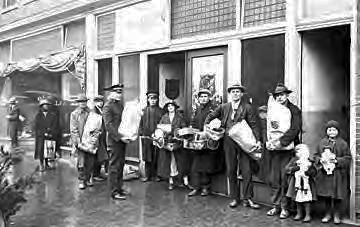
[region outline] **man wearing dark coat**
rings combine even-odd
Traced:
[[[11,141],[11,147],[13,148],[18,147],[18,135],[19,123],[20,110],[17,104],[17,101],[15,97],[11,97],[9,101],[9,104],[8,113],[6,117],[8,120],[8,133],[10,137]]]
[[[288,89],[285,85],[279,83],[272,94],[274,97],[275,101],[285,106],[290,110],[291,114],[291,123],[290,127],[275,143],[271,145],[272,149],[269,149],[270,163],[270,169],[268,182],[269,182],[272,189],[272,195],[271,199],[273,204],[273,208],[267,212],[267,216],[272,216],[277,215],[280,211],[280,218],[284,219],[289,216],[288,207],[288,199],[286,198],[287,184],[285,167],[292,157],[294,153],[293,149],[284,149],[292,143],[294,143],[294,147],[295,146],[300,143],[299,135],[302,127],[302,123],[301,110],[296,106],[289,101],[288,98],[289,95],[292,91]]]
[[[42,99],[39,103],[39,111],[35,117],[35,125],[34,129],[35,133],[35,153],[34,158],[40,160],[40,171],[44,171],[45,169],[50,167],[47,158],[44,158],[44,140],[51,140],[55,141],[58,137],[59,131],[59,122],[57,117],[55,113],[50,110],[51,102],[46,99]],[[45,166],[43,165],[45,160]]]
[[[98,149],[96,155],[94,164],[93,179],[96,181],[101,181],[105,179],[101,176],[101,170],[102,164],[104,164],[107,160],[108,162],[108,157],[106,141],[106,130],[104,121],[102,118],[102,130],[101,134],[99,138],[99,142]],[[102,115],[103,113],[104,100],[104,96],[100,95],[98,95],[94,97],[93,101],[95,105],[94,110],[97,114]]]
[[[243,194],[244,198],[243,202],[243,206],[248,206],[254,209],[258,209],[260,206],[252,201],[253,193],[253,185],[252,180],[253,170],[252,166],[253,162],[249,155],[244,152],[239,145],[234,142],[228,135],[229,130],[237,123],[245,120],[252,130],[255,137],[258,142],[258,146],[260,146],[258,129],[256,120],[256,116],[250,104],[242,99],[243,93],[245,92],[245,88],[238,83],[229,86],[227,90],[230,96],[230,102],[221,105],[208,115],[205,121],[205,125],[209,123],[214,119],[217,118],[221,120],[221,125],[225,130],[225,134],[223,144],[225,155],[225,160],[230,190],[230,197],[232,200],[229,205],[229,207],[234,208],[238,205],[240,193],[239,195],[239,185],[237,175],[238,164],[240,164],[241,173],[243,180]]]
[[[152,140],[146,137],[150,137],[154,132],[163,114],[163,110],[159,107],[158,102],[158,92],[154,91],[149,91],[146,93],[147,97],[147,107],[144,108],[140,123],[139,130],[139,135],[145,137],[141,139],[142,145],[142,158],[145,164],[145,177],[141,179],[144,182],[151,180],[158,181],[159,179],[157,175],[157,169],[158,155],[159,149],[153,145]]]
[[[109,182],[111,194],[111,198],[115,200],[126,200],[126,192],[123,188],[123,171],[125,163],[125,154],[126,144],[130,142],[129,140],[124,138],[118,131],[121,122],[123,109],[124,109],[122,102],[122,89],[123,85],[119,84],[106,89],[111,91],[108,97],[108,100],[105,104],[103,110],[103,117],[107,133],[107,144],[109,148],[110,157],[109,164]]]
[[[213,151],[209,149],[194,151],[193,154],[193,160],[191,170],[191,175],[194,189],[187,196],[194,196],[200,194],[203,196],[206,196],[210,194],[210,187],[211,179],[209,175],[215,172],[216,166],[219,159],[217,154],[220,152],[216,151]],[[199,100],[200,105],[195,111],[194,115],[191,120],[191,127],[198,129],[203,132],[204,127],[204,123],[206,118],[210,112],[212,112],[215,108],[210,99],[211,93],[208,89],[200,89],[197,95]]]

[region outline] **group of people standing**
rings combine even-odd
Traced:
[[[324,198],[326,206],[326,214],[321,222],[329,222],[333,216],[335,224],[340,223],[340,213],[342,201],[347,198],[348,188],[347,176],[351,157],[348,145],[340,136],[340,125],[335,121],[331,121],[326,125],[325,136],[319,143],[318,149],[310,156],[306,144],[300,144],[300,135],[302,128],[301,110],[287,99],[291,91],[282,84],[278,84],[271,94],[276,102],[287,108],[291,114],[290,128],[276,141],[267,141],[267,124],[266,107],[264,106],[255,111],[249,102],[242,98],[247,89],[236,82],[227,88],[229,102],[215,107],[211,101],[211,91],[202,88],[197,94],[199,104],[189,121],[184,117],[175,101],[168,101],[163,108],[159,108],[159,95],[157,91],[147,91],[147,106],[144,108],[139,127],[139,134],[142,145],[142,157],[145,164],[145,175],[141,180],[145,182],[150,180],[155,181],[168,180],[168,190],[173,190],[176,184],[188,186],[192,189],[187,196],[206,195],[211,194],[211,175],[222,170],[222,164],[224,160],[228,180],[230,201],[229,208],[236,208],[240,202],[240,188],[238,180],[239,169],[242,177],[242,205],[254,209],[261,207],[254,202],[253,175],[259,172],[263,179],[271,189],[271,199],[273,206],[266,214],[271,216],[280,214],[280,218],[288,218],[291,199],[297,203],[297,214],[293,219],[308,222],[312,219],[310,213],[312,203],[318,196]],[[79,188],[83,189],[93,185],[93,179],[104,180],[100,178],[100,168],[105,162],[112,199],[126,200],[127,191],[123,187],[123,172],[125,161],[125,149],[130,140],[118,131],[124,108],[122,102],[123,85],[115,85],[108,88],[110,92],[104,105],[104,96],[96,96],[93,101],[94,105],[89,108],[87,96],[80,95],[76,101],[80,104],[71,114],[70,127],[72,144],[78,156]],[[151,138],[160,123],[172,126],[165,136],[166,142],[175,139],[177,129],[190,127],[203,131],[205,126],[216,118],[220,120],[225,133],[217,150],[206,149],[199,151],[177,147],[171,150],[155,146]],[[43,99],[39,104],[40,109],[36,119],[36,147],[35,158],[39,159],[41,169],[46,168],[47,163],[43,155],[44,140],[56,138],[55,130],[58,126],[58,122],[48,107],[50,103]],[[236,124],[245,120],[257,141],[257,149],[263,149],[263,158],[255,161],[229,135],[229,130]],[[100,132],[96,137],[96,148],[91,152],[83,148],[82,142],[84,129],[90,113],[101,116],[101,124],[97,126]],[[328,160],[334,168],[332,173],[328,174],[322,153],[329,151],[334,156]],[[307,165],[305,170],[301,161],[304,154]],[[269,122],[275,126],[278,122]],[[305,216],[302,212],[305,207]]]

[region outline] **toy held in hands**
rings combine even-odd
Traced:
[[[336,166],[335,165],[336,159],[336,155],[333,153],[332,152],[330,147],[326,147],[325,146],[324,151],[321,156],[320,162],[322,165],[327,174],[328,175],[334,174],[333,173],[333,172]]]

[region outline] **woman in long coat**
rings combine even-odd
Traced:
[[[351,160],[352,159],[349,147],[345,141],[339,136],[340,132],[339,123],[332,120],[327,123],[325,128],[327,135],[320,142],[317,150],[314,156],[316,162],[321,169],[315,179],[318,196],[325,198],[326,208],[326,214],[322,220],[325,223],[331,219],[331,205],[333,202],[334,208],[334,224],[340,224],[340,211],[342,203],[348,196],[350,191],[349,186],[349,168]],[[322,153],[329,148],[333,154],[335,154],[336,158],[332,160],[335,165],[333,173],[328,175],[321,164]],[[338,131],[335,134],[334,131]]]
[[[44,157],[44,140],[52,140],[56,141],[58,137],[59,131],[59,122],[57,117],[55,113],[49,110],[49,106],[52,104],[46,99],[42,99],[44,100],[40,100],[39,107],[39,111],[35,118],[35,153],[34,158],[40,160],[40,171],[44,171],[45,167],[49,168],[48,159]]]
[[[140,122],[139,131],[140,136],[150,137],[154,132],[163,114],[163,110],[159,107],[158,102],[158,92],[149,91],[146,95],[147,95],[147,107],[144,108],[142,117]],[[142,146],[142,158],[145,163],[145,177],[141,179],[144,183],[145,182],[151,179],[157,181],[158,181],[157,173],[158,151],[158,147],[154,146],[152,140],[145,138],[141,138]]]
[[[188,152],[180,147],[173,151],[166,150],[165,148],[161,148],[159,155],[158,171],[158,175],[163,178],[169,178],[169,190],[172,190],[174,187],[174,183],[173,178],[175,175],[172,171],[171,167],[176,163],[176,168],[179,174],[184,180],[184,184],[186,184],[187,176],[189,173],[190,168],[189,163]],[[178,106],[175,101],[171,101],[165,104],[164,108],[167,113],[163,115],[159,123],[160,124],[171,124],[171,131],[166,137],[167,140],[170,140],[174,138],[174,134],[175,130],[181,128],[186,127],[186,122],[182,115],[177,111]]]

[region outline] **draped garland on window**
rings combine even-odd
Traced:
[[[86,67],[85,50],[84,46],[80,47],[81,48],[72,47],[64,50],[44,57],[35,58],[22,61],[5,64],[0,64],[0,77],[11,77],[11,74],[16,71],[25,72],[30,72],[35,70],[41,67],[51,72],[59,72],[66,71],[78,79],[81,84],[82,89],[85,89],[85,77]],[[71,71],[70,67],[74,65],[75,71]]]

